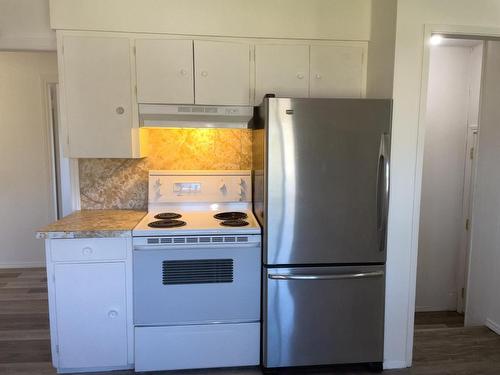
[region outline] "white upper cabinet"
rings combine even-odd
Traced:
[[[159,103],[194,104],[193,67],[193,41],[185,39],[183,40],[165,39],[136,39],[136,46],[137,95],[139,103]]]
[[[291,97],[308,97],[309,83],[309,45],[256,45],[255,50],[255,79],[256,83],[255,92],[255,104],[260,104],[264,95],[268,93],[273,93],[278,96]]]
[[[195,103],[207,105],[249,105],[251,92],[250,83],[250,45],[243,43],[202,41],[194,40],[195,89]]]
[[[343,46],[321,45],[312,45],[310,48],[310,97],[347,97],[358,98],[364,96],[363,83],[364,72],[363,57],[364,49],[360,46]]]
[[[96,157],[109,158],[127,158],[134,157],[132,141],[133,116],[132,111],[133,93],[131,78],[131,48],[129,39],[124,37],[94,37],[65,35],[62,41],[62,58],[60,58],[60,80],[63,98],[61,100],[63,120],[65,124],[68,137],[68,156],[74,158]]]

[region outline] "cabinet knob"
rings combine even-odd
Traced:
[[[208,76],[208,72],[206,71],[201,71],[201,76],[206,77]]]
[[[186,69],[182,69],[181,68],[180,73],[182,76],[186,76],[187,74],[187,70]]]
[[[118,311],[114,310],[110,310],[108,313],[108,317],[112,319],[116,318],[118,315]]]
[[[321,79],[322,78],[320,74],[316,74],[315,77],[317,79]]]
[[[296,75],[298,79],[303,79],[304,77],[305,76],[301,73],[299,73]]]
[[[120,115],[124,113],[125,111],[123,107],[121,106],[120,106],[116,108],[116,113]]]
[[[93,253],[93,249],[90,247],[84,247],[82,250],[83,255],[88,256],[92,254]]]

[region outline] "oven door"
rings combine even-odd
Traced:
[[[134,249],[134,271],[133,276],[134,298],[134,325],[161,325],[200,324],[226,322],[249,322],[260,321],[260,243],[233,245],[226,244],[189,247],[175,246]]]

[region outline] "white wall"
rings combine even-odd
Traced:
[[[487,322],[500,330],[500,301],[498,289],[500,285],[500,172],[499,164],[500,158],[500,105],[500,42],[488,42],[486,49],[480,118],[479,147],[478,153],[476,187],[474,193],[472,231],[471,258],[469,277],[469,293],[467,323],[474,325],[482,325]]]
[[[0,0],[0,50],[41,50],[56,51],[56,41],[55,32],[49,28],[49,0]]]
[[[500,24],[500,3],[496,0],[398,0],[394,85],[394,109],[393,113],[391,198],[389,219],[388,242],[385,347],[385,367],[401,367],[411,364],[413,341],[413,333],[418,237],[418,230],[421,174],[423,154],[424,127],[419,129],[419,118],[421,106],[421,93],[425,93],[425,87],[422,83],[425,51],[428,45],[424,43],[425,25],[445,25],[443,29],[457,29],[488,33],[497,31]]]
[[[34,238],[36,229],[53,221],[55,216],[52,199],[48,133],[46,116],[44,79],[57,77],[57,65],[56,54],[52,52],[0,52],[0,135],[0,174],[1,178],[0,189],[0,237],[2,241],[0,248],[0,267],[11,266],[39,266],[44,264],[44,242]]]
[[[371,23],[367,72],[367,83],[366,96],[369,98],[392,98],[394,66],[394,55],[396,31],[396,20],[397,0],[374,0],[372,4],[371,17]]]
[[[435,46],[431,48],[425,122],[426,127],[423,166],[417,276],[416,311],[457,311],[457,273],[464,228],[462,221],[462,208],[468,114],[469,94],[472,72],[472,48],[453,46]]]
[[[371,0],[250,0],[141,0],[50,0],[51,26],[55,29],[95,30],[110,31],[149,32],[220,36],[293,38],[314,39],[369,40],[370,24]]]

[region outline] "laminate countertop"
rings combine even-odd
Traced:
[[[103,237],[131,237],[132,230],[145,215],[146,211],[124,210],[82,210],[73,213],[49,225],[39,229],[36,234],[36,237],[42,239],[82,238]]]

